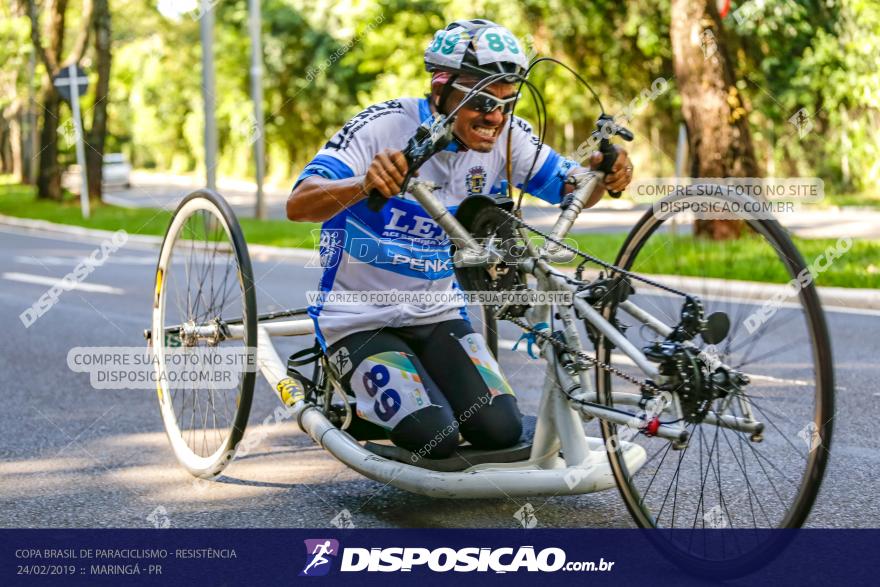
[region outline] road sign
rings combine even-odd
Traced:
[[[88,79],[84,70],[77,65],[71,64],[60,71],[53,79],[53,83],[60,93],[71,105],[75,136],[77,162],[80,168],[81,176],[81,187],[80,196],[82,213],[84,218],[89,218],[90,214],[86,164],[83,133],[79,99],[81,94],[85,93],[88,88]]]
[[[75,84],[77,94],[81,96],[87,92],[88,86],[88,78],[85,71],[77,65],[71,65],[62,69],[53,79],[53,83],[59,93],[67,102],[71,102],[72,94],[72,88]]]

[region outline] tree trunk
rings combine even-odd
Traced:
[[[51,78],[58,70],[63,49],[65,19],[67,0],[47,0],[44,9],[48,17],[44,28],[47,47],[43,48],[40,38],[36,6],[31,2],[30,14],[32,25],[32,35],[36,49],[41,56],[49,78],[43,86],[40,99],[41,115],[39,166],[37,180],[37,197],[60,200],[62,196],[61,183],[61,171],[58,161],[57,127],[60,123],[60,97],[51,82]]]
[[[35,0],[27,0],[29,18],[31,22],[31,38],[34,48],[46,70],[48,78],[43,87],[40,99],[41,115],[39,167],[37,177],[37,197],[60,200],[62,196],[61,181],[61,168],[58,162],[58,143],[57,130],[60,123],[60,96],[52,84],[51,78],[61,70],[64,41],[66,9],[68,0],[46,0],[43,9],[47,17],[44,27],[40,28],[39,9]],[[82,16],[77,37],[68,62],[79,63],[83,56],[88,40],[88,32],[92,24],[93,6],[91,0],[84,0]],[[44,37],[46,41],[45,47],[43,41]]]
[[[11,151],[9,143],[11,134],[8,122],[5,113],[4,116],[0,118],[0,173],[5,174],[11,173],[12,164],[11,159]]]
[[[672,0],[670,35],[672,44],[674,72],[682,101],[682,112],[688,131],[693,177],[754,177],[759,175],[747,119],[746,105],[736,87],[724,32],[714,0]],[[708,236],[714,239],[736,238],[742,233],[743,225],[741,221],[700,220],[695,223],[695,234]]]
[[[44,88],[41,94],[42,120],[40,131],[40,148],[37,181],[37,191],[38,197],[56,200],[61,200],[62,196],[61,181],[61,170],[58,160],[58,142],[57,129],[60,119],[60,97],[50,82]]]
[[[88,141],[91,147],[86,153],[88,189],[90,199],[100,199],[102,192],[102,171],[104,150],[107,127],[107,111],[111,63],[111,19],[108,0],[94,0],[94,41],[97,76],[95,100],[91,127],[88,134]]]
[[[20,183],[25,183],[25,171],[23,161],[23,150],[22,121],[24,116],[25,110],[20,99],[16,99],[11,109],[11,115],[8,120],[9,130],[9,138],[11,153],[11,171]]]

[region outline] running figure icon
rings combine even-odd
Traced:
[[[329,555],[335,556],[337,553],[333,546],[331,546],[331,542],[335,542],[328,539],[323,542],[317,543],[309,554],[312,555],[311,560],[303,570],[301,574],[304,575],[308,575],[310,570],[319,566],[329,563],[329,559],[324,556]],[[321,574],[325,574],[327,569],[321,569]]]

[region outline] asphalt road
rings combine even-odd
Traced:
[[[251,455],[234,462],[217,482],[196,483],[177,463],[167,443],[154,392],[95,390],[85,374],[72,372],[67,365],[67,352],[74,346],[143,346],[142,330],[148,326],[156,249],[129,243],[83,281],[84,289],[64,292],[57,303],[26,330],[18,316],[50,287],[40,279],[62,277],[95,249],[98,241],[64,236],[48,236],[0,226],[0,248],[7,252],[0,260],[0,384],[5,402],[0,410],[0,527],[150,527],[169,524],[174,527],[326,527],[344,509],[356,527],[519,527],[515,514],[528,500],[541,527],[627,527],[633,525],[616,490],[577,497],[489,499],[445,502],[414,495],[365,479],[327,455],[290,422],[267,426],[268,437]],[[880,390],[877,386],[880,312],[828,311],[837,367],[838,396],[835,437],[828,472],[809,524],[822,527],[880,527],[880,481],[875,473],[880,462],[880,435],[876,432]],[[317,271],[292,260],[255,259],[259,309],[265,311],[303,305],[304,294],[318,279]],[[503,350],[500,359],[505,370],[518,373],[513,380],[524,411],[534,413],[540,391],[539,375],[520,368],[529,361],[522,353]],[[278,404],[265,382],[259,378],[250,423],[253,431]],[[281,356],[311,342],[284,340],[276,344]]]

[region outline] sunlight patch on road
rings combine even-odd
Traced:
[[[72,471],[94,466],[91,462],[84,459],[60,457],[56,458],[34,459],[0,462],[0,479],[4,478],[8,475],[26,475],[41,474]]]

